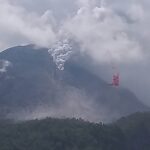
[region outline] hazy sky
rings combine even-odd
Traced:
[[[117,66],[121,76],[122,86],[129,88],[136,93],[136,95],[146,103],[150,105],[150,78],[149,80],[150,72],[150,41],[150,32],[149,28],[150,24],[150,1],[146,0],[97,0],[46,0],[0,0],[0,49],[2,50],[12,46],[32,43],[49,48],[56,41],[62,38],[70,38],[80,43],[81,49],[82,52],[88,54],[97,64],[106,65],[107,67],[103,69],[103,75],[107,81],[110,75],[109,66],[112,62]]]

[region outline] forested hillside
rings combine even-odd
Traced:
[[[86,122],[81,119],[55,119],[49,118],[42,120],[36,120],[24,122],[15,123],[11,121],[7,121],[1,120],[0,125],[0,150],[150,150],[150,113],[138,113],[122,119],[112,124],[106,125],[99,123],[95,124],[95,123]]]

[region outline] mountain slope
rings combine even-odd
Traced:
[[[20,46],[11,48],[4,51],[0,54],[0,60],[4,62],[9,62],[9,64],[6,68],[7,71],[0,72],[0,111],[1,117],[15,118],[19,119],[23,118],[24,119],[40,118],[48,116],[57,117],[81,117],[88,120],[95,121],[109,121],[117,118],[134,112],[147,110],[148,108],[138,101],[135,95],[126,89],[119,88],[115,88],[108,86],[106,82],[99,78],[83,67],[80,66],[80,63],[71,59],[66,62],[65,66],[65,70],[61,71],[57,69],[52,57],[48,53],[48,49],[38,49],[31,45],[26,46]]]

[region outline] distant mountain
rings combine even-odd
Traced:
[[[116,150],[150,150],[150,112],[144,113],[137,113],[127,117],[121,119],[114,123],[105,125],[101,123],[94,123],[86,122],[81,119],[61,119],[47,118],[43,120],[36,120],[21,122],[13,122],[9,120],[0,120],[0,149],[3,150],[50,150],[48,149],[57,150]]]
[[[80,57],[77,59],[69,59],[65,64],[65,70],[59,70],[53,60],[52,56],[49,56],[48,49],[42,48],[36,48],[32,45],[27,46],[20,46],[11,48],[4,51],[0,53],[0,117],[4,118],[6,117],[8,118],[25,119],[42,118],[47,116],[58,117],[74,117],[83,118],[87,120],[94,121],[110,121],[129,114],[139,111],[149,110],[145,105],[141,103],[133,93],[126,89],[120,88],[115,88],[111,87],[103,80],[88,70],[82,65],[79,63],[84,60]]]

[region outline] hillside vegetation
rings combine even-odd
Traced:
[[[81,119],[55,119],[49,118],[42,120],[36,120],[23,122],[15,123],[11,121],[7,121],[1,120],[0,125],[0,150],[150,150],[150,112],[146,113],[137,113],[128,117],[123,118],[112,124],[106,125],[99,123],[94,123],[86,122]]]

